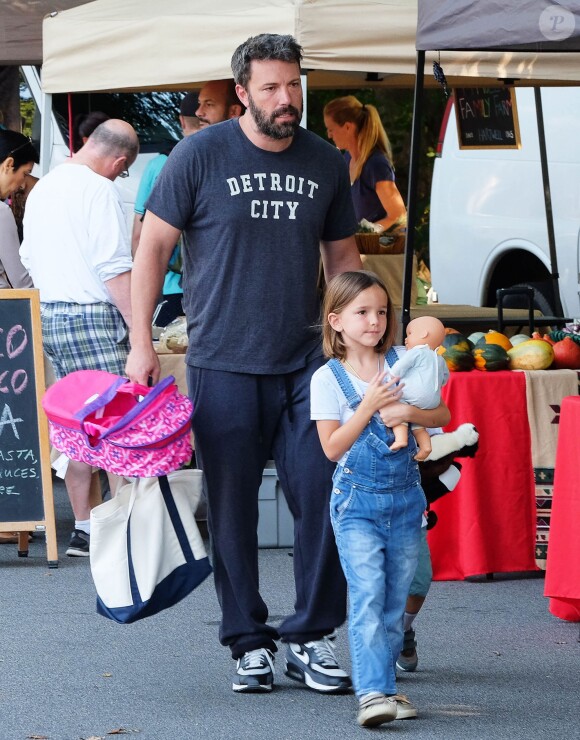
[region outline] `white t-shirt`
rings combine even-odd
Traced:
[[[328,365],[324,365],[315,372],[311,379],[311,420],[338,420],[342,426],[354,413],[350,408],[344,395],[332,371]],[[365,394],[369,384],[349,372],[347,368],[343,367],[356,392],[362,398]],[[385,360],[384,368],[389,370]]]
[[[83,304],[112,301],[104,282],[132,269],[130,244],[121,199],[113,182],[93,171],[85,165],[66,163],[55,168],[38,182],[27,198],[24,220],[24,239],[20,252],[22,262],[29,271],[43,302],[65,302]]]

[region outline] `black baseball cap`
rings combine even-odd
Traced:
[[[195,117],[197,110],[199,106],[198,95],[192,92],[188,92],[182,99],[180,103],[180,112],[182,116]]]

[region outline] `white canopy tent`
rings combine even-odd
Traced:
[[[292,34],[304,48],[304,69],[308,71],[308,87],[336,88],[381,85],[413,87],[416,69],[415,39],[417,24],[417,0],[219,0],[164,0],[97,0],[46,18],[43,25],[43,88],[47,93],[65,92],[127,90],[183,90],[209,80],[231,76],[230,61],[233,50],[248,37],[263,32]],[[578,80],[578,65],[559,54],[463,51],[449,51],[440,56],[450,83],[465,86],[470,78],[478,77],[478,84],[492,84],[497,78],[516,77],[523,83],[564,84]],[[427,61],[431,62],[438,56],[434,52]],[[448,24],[455,30],[456,18]]]

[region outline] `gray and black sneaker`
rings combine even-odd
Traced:
[[[412,628],[404,632],[404,640],[402,650],[396,662],[397,668],[406,672],[414,672],[418,666],[417,644],[415,636],[415,632]]]
[[[272,690],[274,678],[274,657],[272,652],[264,647],[246,652],[242,657],[237,660],[237,666],[232,687],[235,692],[255,693],[260,692],[268,692]]]
[[[88,557],[90,553],[89,554],[90,535],[80,530],[76,529],[72,533],[68,549],[66,551],[66,556],[77,557]]]
[[[285,674],[289,677],[304,684],[311,689],[324,693],[345,693],[350,691],[352,686],[351,680],[347,673],[339,667],[335,656],[333,643],[325,636],[323,639],[302,644],[288,643],[286,655],[286,667]]]

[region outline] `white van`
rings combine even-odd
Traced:
[[[134,205],[141,176],[147,163],[159,153],[169,151],[182,136],[179,120],[179,104],[183,93],[76,93],[71,96],[69,110],[69,95],[57,94],[52,96],[51,150],[49,157],[49,169],[63,162],[69,155],[69,120],[89,111],[102,111],[115,118],[120,118],[128,122],[135,128],[140,140],[140,154],[129,170],[130,176],[124,179],[117,178],[116,184],[122,196],[129,226],[133,223]],[[33,142],[40,153],[42,94],[38,68],[24,65],[21,69],[21,83],[20,87],[21,107],[26,113],[31,127]]]
[[[496,306],[496,290],[501,287],[529,285],[535,288],[535,306],[546,315],[554,315],[554,301],[550,273],[550,261],[533,88],[517,88],[516,93],[521,143],[520,149],[459,149],[455,111],[449,106],[442,131],[442,149],[435,163],[431,192],[429,253],[432,282],[440,302],[487,306]],[[580,88],[541,88],[561,299],[564,316],[575,318],[580,316],[579,282],[580,184]]]

